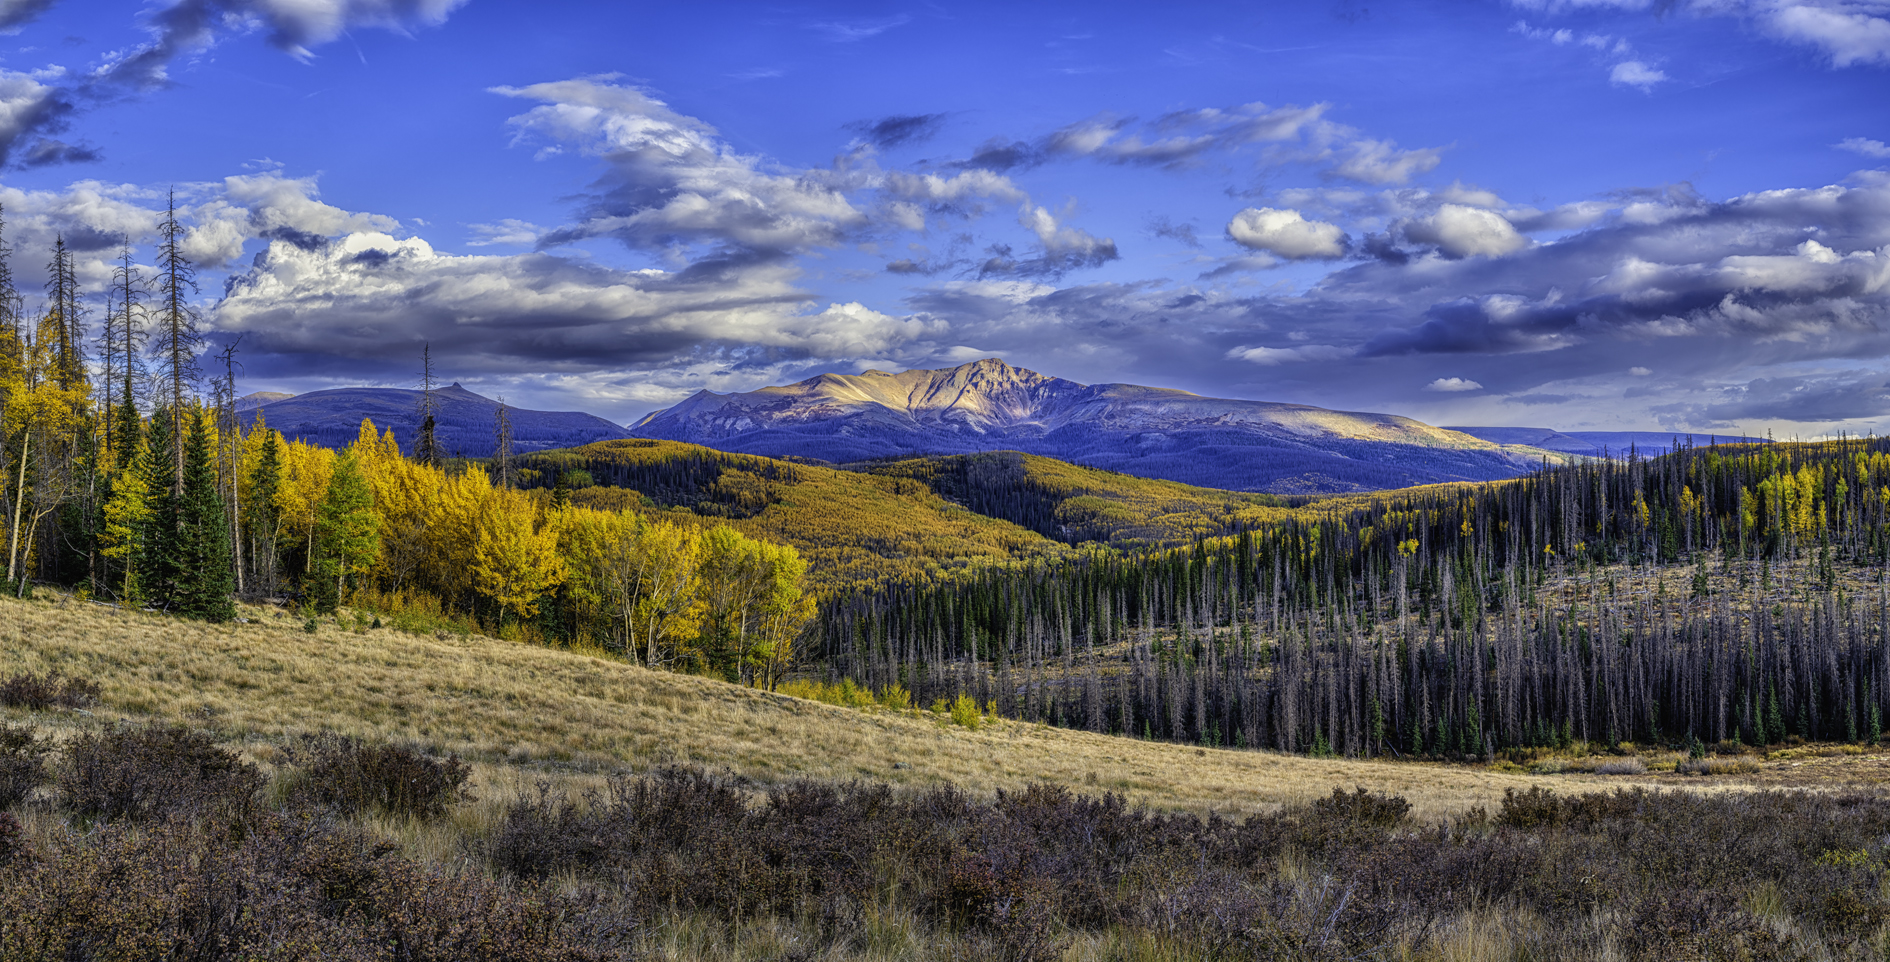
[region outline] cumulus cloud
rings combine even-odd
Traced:
[[[702,245],[728,246],[758,253],[784,254],[837,244],[851,231],[868,225],[868,217],[849,200],[837,173],[769,169],[762,159],[737,153],[705,122],[677,113],[645,92],[602,78],[589,78],[493,89],[495,93],[541,103],[508,121],[521,137],[542,137],[556,144],[570,144],[605,161],[608,169],[599,189],[587,197],[578,223],[550,231],[539,242],[546,247],[597,237],[610,237],[636,249],[689,251]]]
[[[1890,63],[1890,20],[1884,17],[1884,5],[1866,0],[1862,2],[1824,4],[1814,3],[1775,3],[1759,15],[1774,33],[1785,39],[1815,46],[1823,50],[1837,67]]]
[[[993,245],[978,272],[980,278],[996,276],[1055,278],[1075,269],[1099,266],[1120,257],[1113,239],[1098,238],[1084,230],[1062,225],[1056,216],[1043,207],[1026,204],[1019,214],[1019,224],[1032,232],[1039,241],[1035,256],[1016,258],[1008,245]]]
[[[1330,169],[1331,175],[1374,185],[1407,183],[1413,176],[1433,170],[1441,162],[1442,148],[1399,149],[1392,141],[1359,139],[1332,152],[1336,162]]]
[[[1247,208],[1234,215],[1227,227],[1228,236],[1242,246],[1271,253],[1289,259],[1335,259],[1345,256],[1349,248],[1349,239],[1344,230],[1335,224],[1306,220],[1298,210],[1266,208]]]
[[[1439,377],[1426,385],[1425,390],[1433,392],[1450,393],[1455,393],[1482,390],[1483,385],[1475,381],[1457,377]]]
[[[686,365],[708,355],[732,364],[790,356],[828,358],[897,356],[903,345],[943,331],[935,322],[891,317],[853,302],[817,307],[796,285],[793,266],[744,254],[702,261],[680,271],[610,269],[553,254],[454,255],[438,252],[422,239],[359,231],[314,249],[274,240],[248,270],[233,276],[211,319],[219,336],[242,334],[253,372],[339,373],[391,364],[403,371],[422,343],[430,343],[436,361],[465,372],[564,374]]]
[[[315,178],[291,178],[274,172],[227,177],[207,198],[188,211],[190,225],[183,250],[198,265],[220,268],[239,258],[248,240],[281,240],[304,250],[319,250],[333,236],[361,231],[392,231],[400,228],[397,220],[383,215],[351,212],[320,202]]]
[[[1650,92],[1654,86],[1668,79],[1665,73],[1642,62],[1630,60],[1616,64],[1610,74],[1610,82],[1617,86],[1634,87],[1644,92]]]
[[[72,146],[53,136],[66,130],[77,108],[71,92],[60,84],[65,72],[55,67],[35,72],[24,72],[0,69],[0,166],[47,166],[55,163],[93,159],[95,155],[86,148]]]
[[[1880,159],[1890,158],[1890,146],[1881,141],[1859,137],[1851,137],[1834,146],[1838,148],[1869,157]]]
[[[1490,210],[1449,203],[1442,205],[1429,217],[1408,222],[1403,227],[1405,236],[1416,243],[1433,245],[1446,257],[1502,256],[1527,247],[1529,243],[1504,216]]]

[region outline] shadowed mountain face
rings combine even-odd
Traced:
[[[240,414],[246,423],[252,423],[259,414],[286,437],[338,449],[356,440],[363,418],[371,419],[378,431],[394,430],[403,450],[410,453],[420,421],[418,413],[422,391],[385,388],[345,388],[310,393],[266,402]],[[454,385],[435,391],[437,438],[444,453],[460,457],[489,457],[495,452],[497,402]],[[526,452],[631,437],[623,427],[583,412],[550,412],[508,408],[515,452]]]
[[[1013,449],[1126,473],[1227,489],[1303,493],[1381,489],[1433,482],[1506,478],[1534,469],[1548,452],[1494,443],[1393,415],[1333,411],[1305,405],[1209,398],[1182,391],[1121,384],[1083,385],[987,359],[944,370],[818,376],[795,384],[724,396],[703,391],[632,426],[638,436],[690,442],[732,451],[772,456],[794,455],[843,462],[917,454],[952,454]]]
[[[1587,457],[1626,457],[1631,450],[1642,456],[1656,456],[1670,452],[1677,443],[1703,446],[1714,443],[1770,443],[1768,439],[1734,435],[1708,435],[1689,432],[1591,432],[1583,431],[1561,432],[1546,428],[1526,427],[1484,427],[1468,426],[1446,428],[1498,444],[1523,445]]]

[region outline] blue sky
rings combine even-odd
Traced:
[[[470,0],[198,0],[150,5],[0,0],[0,195],[21,287],[35,293],[55,233],[76,245],[96,316],[120,236],[146,261],[163,192],[176,188],[202,281],[201,311],[213,342],[240,337],[246,389],[304,391],[350,383],[411,386],[426,342],[442,375],[525,406],[584,409],[623,422],[701,389],[743,390],[829,371],[945,366],[984,356],[1085,382],[1124,381],[1230,396],[1407,414],[1433,423],[1820,433],[1890,429],[1890,0],[1536,0],[1374,4],[639,4]]]

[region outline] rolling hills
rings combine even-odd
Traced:
[[[1274,496],[1202,488],[1091,469],[1015,452],[864,463],[847,468],[731,453],[681,442],[629,439],[533,453],[517,459],[524,485],[542,487],[575,480],[572,501],[601,507],[634,508],[654,516],[705,524],[727,522],[748,535],[793,544],[811,562],[810,575],[818,587],[831,588],[934,577],[969,567],[1065,556],[1090,542],[1126,549],[1173,546],[1250,527],[1291,514]]]
[[[1522,474],[1559,455],[1541,449],[1502,445],[1395,415],[1333,411],[1306,405],[1209,398],[1183,391],[1122,384],[1086,385],[984,359],[949,369],[821,375],[794,384],[725,395],[703,391],[668,409],[650,414],[631,427],[639,436],[696,443],[736,452],[845,462],[899,455],[963,454],[1011,449],[1125,473],[1229,490],[1310,493],[1392,488],[1445,481],[1498,479]]]
[[[248,425],[259,416],[287,438],[330,447],[343,447],[357,438],[362,419],[371,419],[380,430],[393,429],[404,450],[410,451],[420,424],[419,410],[422,392],[413,390],[357,387],[319,391],[301,395],[269,398],[269,391],[245,397],[262,401],[247,408],[239,402],[239,414]],[[493,456],[496,440],[496,420],[500,402],[477,394],[456,384],[433,391],[436,408],[436,436],[444,452],[453,457],[483,458]],[[515,451],[532,451],[631,436],[621,426],[587,413],[537,411],[507,406]]]

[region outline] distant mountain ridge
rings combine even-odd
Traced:
[[[1463,433],[1499,444],[1523,445],[1588,457],[1625,457],[1631,450],[1645,457],[1669,453],[1676,443],[1702,445],[1713,443],[1772,443],[1766,438],[1681,431],[1663,432],[1633,431],[1577,431],[1563,432],[1548,428],[1453,426],[1445,429]]]
[[[1522,474],[1557,456],[1544,449],[1504,445],[1395,415],[1333,411],[1308,405],[1212,398],[1177,390],[1122,384],[1087,385],[1010,366],[994,357],[948,369],[820,375],[793,384],[725,395],[705,391],[638,421],[631,430],[642,437],[691,442],[734,452],[849,462],[912,454],[953,454],[1012,449],[1140,476],[1234,490],[1310,493],[1381,489],[1436,482],[1489,480]]]
[[[420,425],[419,409],[422,391],[390,388],[343,388],[282,397],[243,410],[239,401],[239,416],[249,425],[259,416],[286,437],[334,448],[344,447],[357,437],[363,418],[371,419],[381,433],[392,428],[404,451],[410,452]],[[492,456],[496,448],[496,416],[500,403],[465,389],[458,383],[433,391],[436,408],[436,439],[449,456],[481,458]],[[587,413],[538,411],[507,406],[513,437],[513,451],[520,453],[632,437],[622,426]]]

